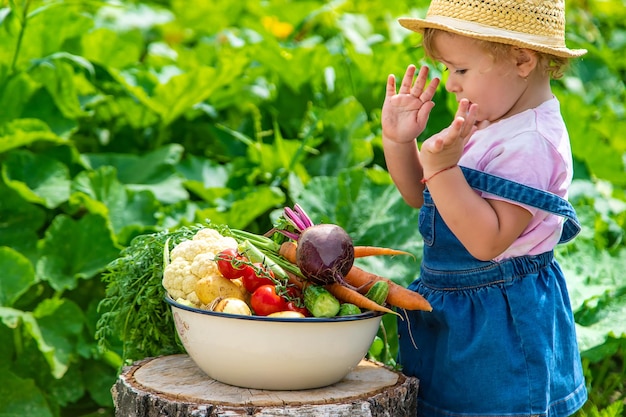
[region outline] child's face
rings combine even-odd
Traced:
[[[493,122],[518,112],[517,105],[526,88],[524,79],[519,76],[515,58],[513,56],[497,60],[482,47],[470,38],[459,36],[445,32],[439,32],[434,39],[434,45],[439,61],[447,67],[449,75],[445,85],[447,91],[455,94],[457,102],[464,98],[468,99],[472,103],[478,104],[478,115],[477,122],[486,121]]]

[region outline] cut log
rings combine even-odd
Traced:
[[[124,368],[112,390],[116,417],[158,417],[162,416],[177,417],[221,417],[248,416],[267,417],[271,416],[296,417],[412,417],[416,415],[418,380],[373,362],[364,360],[340,382],[323,388],[295,391],[271,391],[235,387],[213,380],[203,373],[187,355],[171,355],[144,359]]]

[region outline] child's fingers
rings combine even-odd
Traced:
[[[439,153],[443,150],[444,146],[444,140],[439,137],[432,137],[424,142],[421,147],[420,151],[422,155],[427,152],[434,155]]]
[[[417,121],[419,125],[424,126],[427,124],[432,108],[434,108],[435,104],[433,101],[425,101],[417,115]]]
[[[433,78],[430,83],[422,93],[419,97],[423,102],[430,101],[432,100],[436,92],[438,85],[439,87],[440,79],[438,78]]]
[[[423,103],[425,103],[432,100],[440,81],[439,78],[433,78],[430,83],[426,85],[428,79],[429,69],[427,66],[422,66],[419,71],[415,83],[411,89],[411,94],[419,99]]]
[[[464,117],[467,115],[470,105],[470,104],[469,100],[465,99],[461,99],[459,102],[458,109],[457,107],[456,117]]]
[[[400,88],[398,93],[401,94],[410,94],[411,92],[411,87],[413,83],[413,79],[416,69],[416,67],[412,64],[410,65],[409,65],[406,71],[402,80]]]
[[[420,99],[422,99],[421,95],[425,88],[428,74],[429,70],[427,66],[422,66],[419,71],[417,77],[413,86],[410,91],[412,95]]]
[[[465,143],[469,138],[475,129],[478,105],[472,104],[466,99],[462,99],[459,104],[453,125],[455,130],[458,130],[458,137],[462,138]]]
[[[395,76],[393,75],[389,75],[387,80],[386,91],[386,97],[389,98],[395,95],[396,93],[396,89]]]
[[[469,107],[464,118],[464,122],[461,128],[460,135],[461,137],[465,138],[469,137],[475,128],[476,120],[476,116],[478,107],[475,103],[469,106]]]

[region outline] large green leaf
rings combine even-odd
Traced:
[[[0,218],[0,246],[7,246],[16,249],[26,256],[34,262],[36,257],[36,244],[38,239],[37,232],[42,226],[45,220],[45,211],[39,206],[28,202],[17,192],[13,189],[6,186],[4,182],[0,181]]]
[[[186,185],[189,186],[189,182],[199,183],[194,188],[198,190],[201,188],[220,187],[224,187],[227,185],[232,168],[228,165],[222,164],[192,155],[188,155],[177,167],[178,172],[187,179]]]
[[[577,321],[577,332],[579,347],[584,355],[596,361],[608,355],[597,353],[602,352],[599,348],[604,345],[613,338],[617,338],[626,339],[626,325],[623,319],[626,315],[626,285],[616,289],[607,289],[606,292],[599,296],[589,298],[577,313],[576,317]]]
[[[93,25],[93,21],[89,13],[91,8],[85,4],[78,3],[33,1],[25,3],[25,7],[30,7],[28,19],[18,54],[17,65],[19,67],[30,65],[31,60],[51,55],[64,49],[68,40],[78,37],[87,32]],[[11,53],[16,52],[14,48],[19,32],[8,34],[4,31],[0,31],[0,43],[6,51]]]
[[[214,67],[202,66],[171,76],[167,81],[162,83],[151,77],[151,81],[155,84],[146,89],[146,84],[142,82],[146,77],[145,73],[134,71],[116,71],[110,68],[109,71],[116,81],[127,88],[129,93],[151,110],[160,116],[162,128],[168,126],[179,117],[191,110],[197,105],[210,98],[217,89],[227,86],[243,69],[236,66],[236,62],[226,62],[219,72]]]
[[[573,155],[580,160],[585,161],[589,170],[597,177],[622,185],[626,184],[624,173],[626,166],[622,157],[626,151],[626,140],[621,133],[625,130],[618,127],[625,122],[614,120],[610,113],[600,114],[591,106],[587,106],[579,96],[569,95],[561,99],[563,115],[568,125]],[[619,144],[617,148],[612,143]]]
[[[2,279],[0,279],[0,306],[11,306],[22,294],[26,292],[35,281],[35,273],[33,265],[26,257],[13,249],[6,247],[0,246],[0,271],[2,271]]]
[[[5,417],[54,417],[43,394],[33,380],[21,378],[10,371],[5,369],[0,374],[0,397],[3,401],[0,401],[0,416]]]
[[[39,141],[45,141],[55,143],[65,143],[66,141],[50,130],[50,127],[44,122],[35,118],[28,119],[15,119],[6,123],[0,124],[0,154],[12,149],[21,147]]]
[[[623,250],[614,255],[602,250],[598,250],[593,246],[593,242],[578,242],[574,241],[573,247],[569,247],[565,253],[558,251],[558,258],[567,280],[570,295],[575,313],[579,346],[584,355],[597,359],[598,348],[604,344],[612,337],[622,338],[626,336],[626,323],[623,319],[626,313],[626,286],[623,282],[623,272],[626,268],[626,257]]]
[[[601,359],[601,355],[611,350],[611,338],[626,338],[626,322],[622,319],[626,313],[626,286],[623,281],[623,272],[626,268],[626,254],[620,237],[624,232],[620,226],[615,226],[612,231],[610,225],[626,213],[626,203],[611,196],[611,188],[605,184],[579,180],[574,182],[570,190],[570,200],[575,207],[583,227],[581,232],[573,242],[557,247],[555,253],[565,275],[577,325],[578,342],[583,355],[595,361]]]
[[[81,372],[80,362],[74,360],[70,365],[63,377],[59,378],[52,378],[49,376],[46,378],[45,391],[55,398],[56,402],[63,406],[77,402],[84,397],[86,388],[84,381],[85,376]]]
[[[111,389],[115,383],[117,378],[117,368],[114,368],[102,361],[89,361],[85,364],[83,376],[85,387],[88,391],[96,403],[102,407],[112,408],[113,404],[113,400],[111,394]]]
[[[369,126],[368,118],[363,108],[352,96],[342,101],[323,115],[322,120],[325,126],[324,134],[327,138],[322,153],[316,158],[308,169],[321,176],[334,175],[345,169],[360,166],[365,166],[373,160],[373,151],[371,142],[373,134]]]
[[[130,189],[138,191],[147,190],[152,192],[161,203],[174,203],[188,199],[189,195],[183,186],[184,178],[176,170],[176,166],[182,157],[183,149],[180,145],[172,144],[143,155],[125,154],[82,154],[85,159],[94,170],[104,166],[114,166],[117,170],[119,181],[124,184]]]
[[[25,107],[31,97],[39,87],[39,84],[32,79],[27,73],[17,73],[3,82],[0,77],[0,106],[3,110],[0,114],[0,125],[2,124],[21,117]]]
[[[77,354],[76,349],[79,336],[84,328],[85,322],[84,315],[79,306],[70,300],[55,298],[51,298],[42,301],[37,307],[33,313],[33,317],[36,319],[41,335],[47,346],[51,347],[54,357],[54,361],[58,368],[53,374],[56,378],[61,378],[67,370],[73,357]],[[59,323],[64,323],[60,327]]]
[[[111,231],[107,226],[107,219],[99,215],[88,214],[78,220],[74,220],[64,215],[56,216],[47,231],[41,245],[40,258],[36,266],[36,270],[41,279],[47,281],[55,290],[74,289],[78,284],[78,279],[89,279],[105,269],[106,265],[118,256],[120,250],[115,246]]]
[[[0,320],[8,327],[14,329],[14,331],[20,332],[20,336],[25,335],[33,340],[37,347],[38,351],[42,354],[50,368],[50,373],[56,378],[61,378],[67,370],[67,364],[59,361],[55,354],[55,347],[49,344],[43,336],[38,323],[32,312],[28,312],[6,307],[0,307]]]
[[[42,84],[53,99],[56,106],[66,118],[75,119],[83,116],[84,112],[81,106],[74,82],[74,69],[71,64],[64,59],[65,55],[57,57],[53,56],[45,59],[41,59],[36,61],[34,66],[29,71],[32,78]]]
[[[110,220],[118,241],[127,243],[129,235],[124,232],[126,228],[135,229],[139,226],[154,226],[158,222],[155,213],[159,212],[160,205],[153,193],[147,190],[141,191],[132,191],[118,181],[115,168],[111,166],[102,166],[94,171],[84,171],[77,175],[72,184],[72,189],[74,193],[71,198],[72,204],[86,207],[91,213],[103,215]]]
[[[213,208],[198,210],[196,214],[196,221],[203,222],[207,219],[214,223],[221,224],[226,224],[233,228],[242,229],[246,228],[263,214],[271,210],[284,204],[285,200],[285,195],[279,188],[262,186],[260,187],[248,188],[240,190],[235,190],[224,199],[221,206]]]
[[[37,154],[27,151],[18,150],[9,153],[2,167],[2,176],[7,185],[17,191],[27,201],[42,204],[49,208],[54,208],[67,201],[69,197],[70,185],[69,172],[66,165],[43,154]]]
[[[81,44],[84,57],[93,62],[109,67],[121,69],[136,63],[140,58],[142,52],[143,40],[140,30],[133,30],[125,32],[116,32],[107,28],[99,28],[85,34],[81,39]]]

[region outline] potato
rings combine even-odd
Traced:
[[[225,298],[237,298],[245,301],[247,295],[244,288],[219,275],[211,275],[197,281],[195,289],[195,292],[202,304],[209,304],[218,297]]]
[[[288,318],[305,318],[305,317],[302,313],[294,311],[281,311],[279,312],[272,313],[267,316],[267,317]]]
[[[225,313],[232,314],[245,315],[249,316],[252,315],[251,309],[246,303],[246,302],[240,299],[230,297],[232,298],[216,298],[211,306],[212,311]]]

